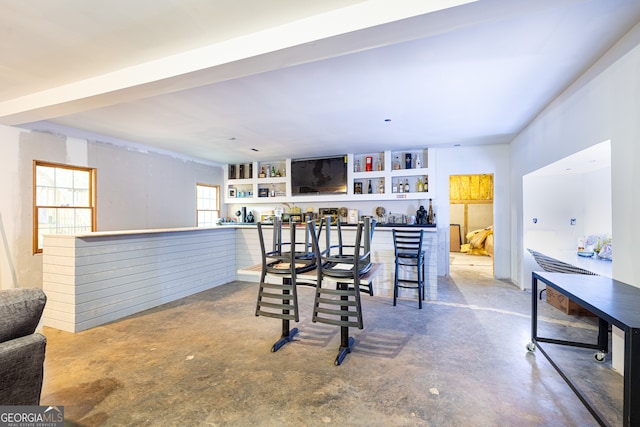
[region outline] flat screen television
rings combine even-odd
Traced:
[[[291,175],[292,195],[346,194],[347,190],[347,157],[343,155],[341,156],[319,158],[299,159],[291,161]]]

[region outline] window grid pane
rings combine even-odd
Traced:
[[[36,165],[36,201],[37,229],[33,231],[37,237],[36,241],[37,247],[33,251],[41,251],[43,244],[43,236],[49,234],[75,234],[93,231],[93,203],[91,199],[91,177],[92,171],[80,168],[47,166],[43,165]]]
[[[37,206],[77,206],[90,207],[90,171],[80,170],[75,170],[43,166],[36,166],[36,202]]]
[[[196,199],[197,221],[197,227],[209,227],[214,225],[219,216],[219,203],[218,196],[219,192],[217,186],[201,185],[196,185]]]
[[[47,234],[61,234],[66,235],[92,231],[91,222],[91,209],[87,208],[38,208],[38,247],[42,248],[43,240],[43,236]]]

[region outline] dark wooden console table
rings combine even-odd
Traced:
[[[604,418],[582,394],[539,343],[551,343],[599,350],[594,356],[598,360],[603,360],[608,350],[608,324],[614,325],[624,331],[625,340],[624,351],[624,379],[623,426],[640,426],[640,289],[607,277],[545,272],[532,272],[532,297],[531,342],[527,346],[528,351],[534,351],[537,347],[567,383],[600,425],[608,425]],[[590,311],[599,318],[599,327],[597,343],[584,343],[540,337],[537,331],[537,297],[539,280]]]

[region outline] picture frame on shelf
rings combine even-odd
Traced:
[[[229,188],[228,191],[228,197],[231,198],[236,198],[237,194],[237,192],[236,188]]]

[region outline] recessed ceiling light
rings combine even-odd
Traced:
[[[236,137],[231,137],[228,139],[232,141],[236,140]]]
[[[462,145],[460,144],[454,144],[454,147],[459,147]]]
[[[388,118],[383,120],[386,122],[391,122],[392,120]]]
[[[251,151],[258,152],[259,150],[255,148],[251,148]]]

